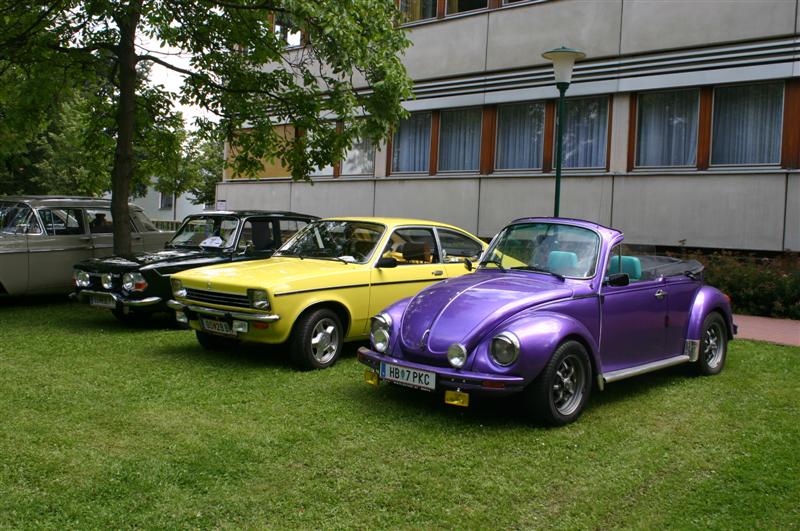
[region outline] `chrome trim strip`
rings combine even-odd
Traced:
[[[192,312],[219,317],[230,317],[238,320],[264,322],[272,322],[280,320],[280,316],[272,314],[244,313],[232,311],[227,311],[204,307],[191,304],[186,305],[174,300],[169,300],[166,306],[176,311],[182,311],[187,309]]]
[[[696,362],[699,358],[700,340],[689,340],[687,339],[685,343],[684,355],[689,356],[689,362]]]
[[[603,379],[605,383],[610,383],[635,376],[691,361],[689,355],[680,355],[669,358],[652,362],[634,367],[614,371],[600,375],[599,378]]]
[[[93,247],[90,245],[81,245],[79,246],[68,247],[58,248],[49,248],[43,249],[31,248],[28,252],[35,253],[58,252],[78,250],[91,250]]]

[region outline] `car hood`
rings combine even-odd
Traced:
[[[76,267],[90,272],[105,273],[120,273],[135,270],[156,270],[163,275],[190,268],[213,264],[228,259],[228,256],[216,251],[207,251],[196,249],[166,249],[155,252],[138,254],[130,258],[115,256],[91,259],[80,263]]]
[[[524,309],[547,302],[573,296],[573,289],[559,280],[529,273],[515,272],[478,271],[474,274],[448,280],[425,289],[412,299],[404,311],[401,328],[401,339],[404,350],[419,353],[445,354],[449,346],[454,343],[461,343],[471,350],[481,338],[503,320]]]
[[[368,266],[361,264],[345,263],[333,260],[303,259],[292,257],[273,257],[269,259],[231,264],[222,264],[196,269],[179,274],[174,277],[182,281],[186,287],[234,293],[241,292],[249,288],[260,288],[269,290],[272,294],[281,295],[288,291],[323,288],[338,285],[344,275],[358,271],[366,271]]]

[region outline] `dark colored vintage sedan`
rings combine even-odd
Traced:
[[[276,249],[302,227],[317,218],[312,216],[290,212],[258,211],[219,211],[187,216],[171,240],[165,244],[165,249],[157,252],[139,254],[130,259],[113,256],[88,260],[75,265],[74,276],[75,291],[71,297],[96,307],[110,309],[115,316],[123,321],[143,317],[158,311],[168,311],[166,303],[171,296],[170,275],[192,268],[216,264],[269,258]]]
[[[495,237],[474,274],[443,281],[392,305],[373,318],[371,326],[371,348],[359,348],[358,359],[369,367],[364,378],[375,386],[382,381],[430,391],[444,390],[445,403],[467,407],[471,393],[493,395],[519,393],[531,414],[547,424],[562,425],[575,420],[585,407],[595,381],[600,391],[609,383],[678,364],[693,363],[700,374],[713,375],[723,370],[728,344],[735,333],[728,296],[702,282],[702,266],[696,261],[633,253],[624,245],[622,232],[585,221],[556,218],[526,218],[512,222]]]

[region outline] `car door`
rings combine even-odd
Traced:
[[[101,257],[105,257],[113,254],[113,218],[110,209],[102,208],[86,208],[86,214],[87,222],[91,238],[93,249],[93,256],[97,258]],[[141,246],[137,246],[137,240],[133,239],[134,233],[132,233],[132,251],[137,252],[141,250]]]
[[[132,243],[135,251],[152,252],[160,250],[164,248],[164,244],[172,238],[174,231],[160,231],[151,220],[147,217],[143,211],[132,207],[130,211],[131,218]]]
[[[28,235],[39,234],[41,230],[31,209],[26,204],[9,202],[0,204],[0,294],[22,295],[26,292],[28,285],[28,278],[29,270]]]
[[[626,286],[610,286],[605,282],[601,288],[601,343],[600,347],[602,371],[608,372],[631,367],[665,358],[667,311],[667,302],[664,278],[646,279],[641,277],[641,267],[638,276],[634,273],[635,268],[631,268],[629,276],[630,283]],[[629,262],[625,256],[612,252],[618,256],[619,263],[636,263],[636,256]],[[621,272],[626,272],[624,266]],[[621,271],[610,271],[616,273]]]
[[[465,260],[468,259],[476,265],[483,251],[484,247],[482,243],[463,233],[450,229],[440,227],[436,227],[437,234],[439,243],[442,250],[442,259],[446,273],[448,278],[456,277],[470,272],[465,268]]]
[[[370,293],[369,314],[374,315],[398,300],[416,294],[419,290],[447,277],[444,265],[441,261],[441,253],[436,240],[433,227],[397,227],[385,242],[381,254],[372,262],[376,265],[379,258],[394,258],[397,262],[397,267],[372,267],[370,275]]]
[[[68,291],[72,284],[73,264],[93,257],[93,250],[91,236],[88,232],[83,209],[72,207],[54,207],[38,207],[37,212],[42,228],[41,234],[28,234],[29,262],[29,273],[28,292],[47,291]]]

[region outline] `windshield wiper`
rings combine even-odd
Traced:
[[[525,270],[530,271],[547,274],[551,275],[557,278],[563,282],[566,278],[562,275],[546,269],[533,266],[515,266],[510,269],[517,270]]]
[[[502,259],[498,258],[494,258],[492,259],[486,259],[480,262],[481,267],[482,266],[488,264],[493,264],[497,266],[499,270],[505,272],[506,268],[503,267],[502,263]]]
[[[297,253],[293,253],[283,252],[279,251],[274,254],[274,256],[285,257],[295,257],[300,259],[301,260],[305,259],[304,258],[303,256]]]

